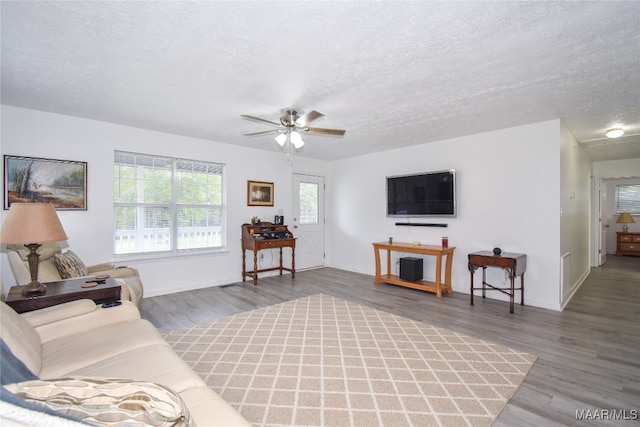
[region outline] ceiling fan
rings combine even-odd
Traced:
[[[312,122],[324,116],[323,114],[313,110],[300,116],[295,109],[286,109],[280,119],[280,123],[262,118],[249,115],[241,115],[242,118],[266,124],[276,127],[273,129],[245,134],[245,136],[254,136],[275,133],[277,133],[276,140],[281,147],[283,148],[288,139],[296,149],[300,149],[304,144],[300,133],[314,134],[326,136],[343,136],[346,131],[339,129],[333,129],[313,127],[307,126]]]

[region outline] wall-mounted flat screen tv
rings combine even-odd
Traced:
[[[386,191],[387,217],[406,217],[439,216],[456,217],[456,187],[455,170],[429,172],[408,175],[390,176],[386,177]]]

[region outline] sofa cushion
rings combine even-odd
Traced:
[[[50,340],[42,343],[42,367],[38,375],[42,379],[66,376],[71,372],[81,368],[132,350],[150,345],[157,344],[170,347],[151,323],[141,319],[135,319],[105,325],[83,332]]]
[[[170,346],[162,344],[155,344],[128,350],[114,355],[65,374],[66,376],[117,377],[131,378],[163,384],[180,393],[184,390],[195,387],[206,387],[206,383],[177,355]]]
[[[24,319],[10,307],[3,302],[0,302],[0,323],[2,326],[0,330],[1,337],[13,354],[25,364],[28,369],[36,375],[40,374],[42,363],[42,350],[41,341],[39,336],[32,325]]]
[[[54,254],[54,260],[61,278],[66,279],[85,276],[88,274],[87,266],[83,262],[73,251],[69,250],[67,252],[60,254]]]
[[[188,410],[179,395],[168,388],[158,384],[127,379],[89,378],[60,378],[48,380],[33,380],[5,386],[8,390],[18,397],[26,400],[44,405],[54,410],[74,417],[98,426],[127,425],[152,426],[192,426]]]

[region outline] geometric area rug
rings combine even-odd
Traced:
[[[268,426],[490,426],[522,383],[536,359],[534,356],[457,333],[322,294],[307,297],[245,312],[168,333],[165,338],[185,361],[223,398],[253,425]]]

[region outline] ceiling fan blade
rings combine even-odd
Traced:
[[[282,132],[282,129],[271,129],[273,130],[262,131],[244,134],[244,136],[254,136],[267,134],[274,133]]]
[[[330,135],[343,136],[347,130],[335,129],[321,128],[311,127],[307,127],[303,129],[302,130],[309,133],[326,135]]]
[[[241,115],[241,117],[250,120],[265,123],[275,126],[281,126],[281,124],[276,122],[271,121],[257,117],[248,115]]]
[[[301,116],[296,120],[294,124],[297,126],[304,127],[310,123],[324,116],[324,115],[316,111],[313,110]]]

